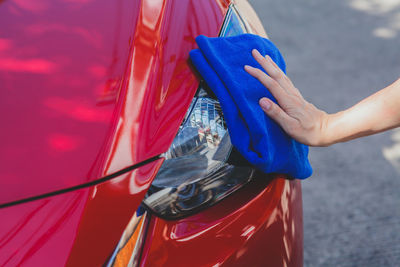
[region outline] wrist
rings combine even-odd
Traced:
[[[340,119],[343,115],[343,111],[332,114],[325,113],[322,120],[321,127],[321,137],[320,141],[319,146],[324,146],[324,147],[332,145],[336,143],[338,143],[341,138],[339,131],[337,130]]]

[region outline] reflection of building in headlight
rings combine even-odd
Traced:
[[[204,150],[204,148],[213,149],[217,148],[223,138],[227,133],[226,125],[222,115],[221,107],[217,101],[207,96],[199,96],[192,101],[189,111],[175,139],[168,152],[165,154],[167,158],[172,158],[181,157],[187,155],[192,155]],[[208,149],[208,153],[214,153],[209,150]]]
[[[198,133],[201,139],[205,138],[210,148],[217,146],[222,138],[226,132],[226,127],[221,115],[221,109],[218,102],[210,98],[198,98],[191,116],[189,120],[191,124],[191,126],[198,127]]]
[[[197,147],[202,143],[205,143],[200,138],[197,127],[185,127],[185,129],[180,133],[182,134],[177,135],[176,139],[167,153],[166,152],[168,158],[173,158],[181,156],[187,154],[193,153],[193,150]]]

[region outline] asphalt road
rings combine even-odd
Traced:
[[[304,95],[306,99],[328,112],[332,113],[347,108],[367,96],[391,83],[400,76],[400,0],[250,0],[263,23],[272,41],[279,47],[287,62],[289,76]],[[314,169],[314,175],[303,183],[304,227],[304,266],[400,266],[400,130],[393,130],[381,134],[326,148],[311,148],[310,159]]]

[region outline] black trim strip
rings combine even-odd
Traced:
[[[104,177],[90,182],[67,188],[59,190],[32,197],[30,197],[14,201],[2,204],[0,204],[0,209],[3,208],[32,201],[53,196],[69,192],[76,190],[81,189],[99,184],[110,180],[116,177],[128,172],[152,162],[157,160],[161,158],[160,155],[158,155],[153,157],[136,164]]]

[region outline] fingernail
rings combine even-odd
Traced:
[[[261,98],[263,99],[260,99],[259,103],[261,107],[265,110],[269,110],[271,106],[271,105],[270,101],[266,98]]]
[[[269,61],[271,61],[271,59],[269,55],[266,55],[265,58]]]
[[[245,65],[244,68],[246,71],[252,69],[252,67],[248,65]]]

